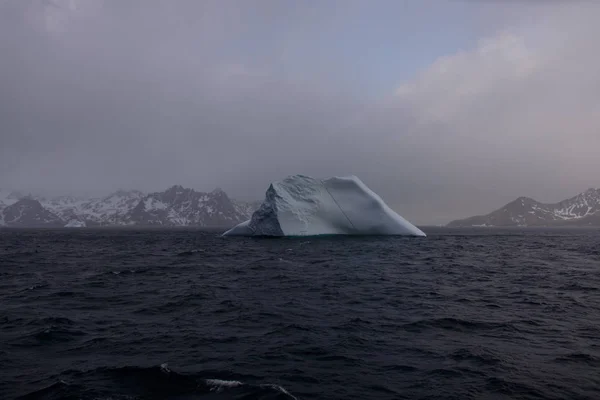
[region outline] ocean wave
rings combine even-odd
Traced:
[[[409,331],[422,331],[430,329],[442,329],[447,330],[468,332],[472,331],[491,330],[503,329],[514,330],[514,326],[509,323],[501,322],[487,322],[470,320],[458,318],[445,317],[443,318],[437,318],[425,319],[409,323],[403,325],[402,328]]]
[[[99,368],[88,371],[76,371],[72,370],[63,372],[58,380],[38,390],[19,396],[16,400],[81,399],[85,400],[90,399],[108,398],[117,399],[148,399],[182,397],[189,399],[238,399],[277,400],[299,400],[280,385],[272,383],[246,383],[239,380],[212,378],[206,378],[201,375],[191,375],[181,374],[170,369],[165,363],[156,367],[135,367],[131,366],[108,368]]]
[[[558,363],[577,364],[581,364],[596,368],[600,367],[600,358],[591,354],[587,353],[571,353],[555,358],[554,361]]]
[[[195,255],[196,254],[205,253],[206,250],[202,249],[194,249],[192,250],[184,251],[177,254],[177,256],[183,257]]]
[[[109,231],[69,231],[69,238],[23,232],[20,244],[13,235],[3,235],[0,250],[0,355],[0,399],[13,400],[20,395],[33,400],[117,400],[324,399],[419,399],[440,398],[599,399],[597,371],[600,366],[600,329],[595,322],[600,314],[600,277],[593,252],[600,247],[600,235],[568,236],[500,236],[489,233],[465,235],[447,232],[422,241],[370,238],[314,239],[308,244],[295,240],[230,240],[195,233]],[[34,241],[41,251],[30,256],[13,258],[6,248],[28,250]],[[564,249],[582,244],[588,254],[575,254]],[[172,359],[173,369],[160,363]]]

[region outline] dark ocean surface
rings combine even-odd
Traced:
[[[470,229],[425,228],[428,238],[377,237],[288,239],[221,238],[218,233],[192,230],[0,230],[0,399],[505,399],[600,399],[600,230]]]

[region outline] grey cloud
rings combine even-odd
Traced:
[[[324,176],[353,173],[359,176],[405,216],[419,223],[437,223],[487,210],[522,194],[553,201],[596,184],[598,140],[598,59],[595,42],[599,32],[591,16],[597,8],[555,6],[536,9],[541,22],[533,27],[511,17],[501,22],[518,21],[504,33],[493,34],[477,48],[444,56],[397,89],[389,87],[390,96],[374,100],[336,75],[346,70],[344,63],[325,51],[345,35],[334,29],[351,29],[342,20],[360,21],[361,2],[335,2],[319,7],[284,1],[78,1],[72,10],[68,1],[2,1],[0,11],[0,187],[61,193],[101,193],[121,187],[155,191],[176,183],[207,190],[220,186],[238,198],[261,197],[269,181],[294,173]],[[373,43],[357,44],[356,57]],[[320,37],[329,37],[330,43],[319,43]]]

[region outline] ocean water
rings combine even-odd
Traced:
[[[221,238],[218,233],[193,230],[0,230],[0,399],[557,399],[600,399],[600,230],[513,230],[425,228],[428,238],[380,237],[281,239]]]

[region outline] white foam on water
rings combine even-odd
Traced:
[[[205,382],[209,386],[211,391],[221,392],[226,389],[238,387],[246,385],[239,381],[232,380],[230,381],[226,380],[214,379],[206,379]],[[267,388],[275,390],[289,397],[294,400],[298,400],[296,397],[289,393],[286,389],[279,385],[275,384],[261,384],[257,387],[263,388]]]
[[[238,387],[243,385],[243,383],[238,381],[231,381],[216,379],[206,379],[205,381],[207,385],[211,387],[211,391],[215,391],[219,392],[226,388]]]
[[[262,387],[268,387],[278,391],[286,395],[295,400],[299,400],[298,399],[281,386],[276,384],[263,384],[259,386]]]

